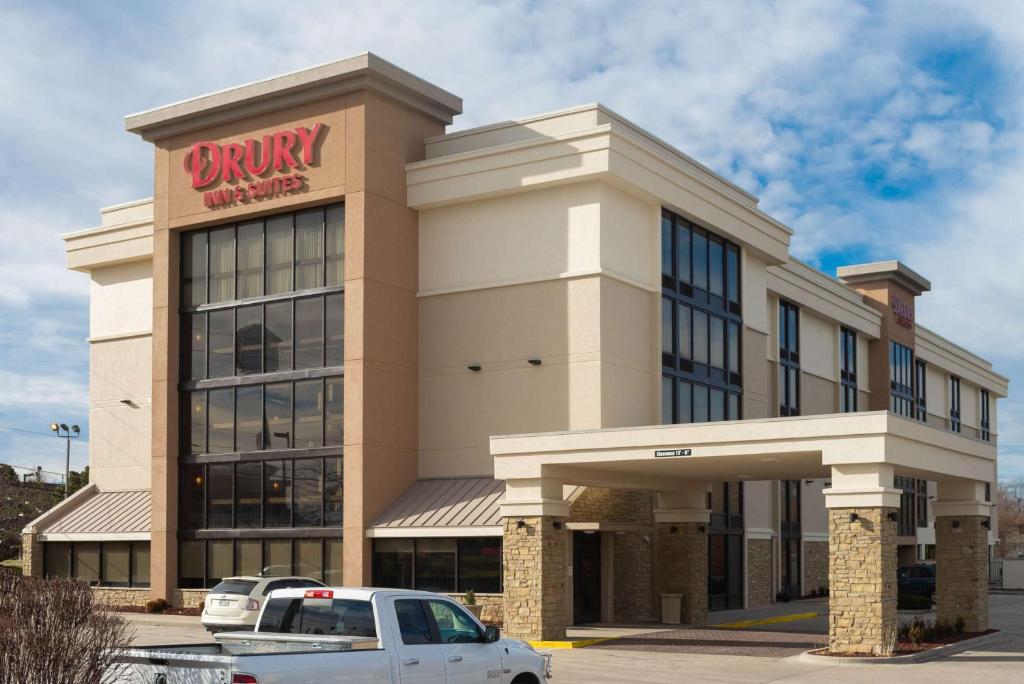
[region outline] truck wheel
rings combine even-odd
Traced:
[[[523,673],[518,675],[512,680],[512,684],[539,684],[539,682],[535,676],[529,673]]]

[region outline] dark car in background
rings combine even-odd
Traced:
[[[933,565],[919,564],[898,569],[898,594],[923,596],[933,600],[936,586],[935,569]]]

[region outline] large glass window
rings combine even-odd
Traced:
[[[950,415],[949,422],[950,430],[957,432],[961,432],[961,385],[960,378],[955,376],[949,376],[949,395]]]
[[[43,576],[48,577],[74,577],[98,586],[123,587],[149,587],[149,542],[135,541],[118,542],[44,542],[43,547]]]
[[[797,306],[787,301],[779,301],[778,324],[779,350],[778,377],[779,409],[780,416],[800,416],[800,350],[799,327],[799,310]]]
[[[980,435],[982,440],[991,441],[990,401],[990,395],[988,390],[980,389]]]
[[[341,586],[341,565],[342,539],[335,537],[308,537],[296,539],[266,539],[256,538],[234,539],[182,539],[179,543],[179,586],[186,588],[211,588],[224,577],[244,575],[285,576],[294,574],[324,582],[331,586]],[[289,585],[275,587],[272,582],[267,589],[285,588]]]
[[[662,304],[661,314],[662,336],[662,419],[664,423],[684,423],[739,419],[740,415],[740,397],[742,392],[740,279],[738,246],[667,211],[662,212]]]
[[[502,542],[500,538],[420,538],[416,539],[376,539],[373,545],[373,579],[375,586],[445,592],[464,592],[471,589],[478,593],[500,593],[502,589]]]
[[[913,351],[904,345],[890,341],[890,410],[898,415],[914,417],[913,402],[914,404],[913,384],[914,364]]]
[[[841,380],[839,409],[841,413],[857,411],[857,337],[855,332],[844,327],[840,331],[840,376]]]
[[[915,365],[914,391],[915,397],[915,413],[916,419],[923,422],[927,422],[927,367],[924,361],[916,360]]]

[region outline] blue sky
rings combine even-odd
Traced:
[[[99,207],[151,195],[151,147],[123,131],[123,115],[255,79],[371,50],[465,98],[455,129],[596,101],[604,103],[760,197],[762,208],[795,229],[792,252],[832,274],[837,265],[898,257],[933,281],[933,291],[919,299],[918,321],[989,359],[1013,381],[1024,376],[1024,241],[1020,236],[1024,211],[1024,4],[1017,2],[716,2],[345,2],[264,3],[0,2],[0,147],[9,158],[0,175],[0,425],[45,433],[53,418],[87,427],[74,461],[84,466],[87,435],[88,277],[65,270],[60,234],[97,225]],[[61,470],[64,452],[58,439],[0,429],[0,461]],[[1024,477],[1024,405],[1015,398],[1015,384],[998,414],[1002,475]]]

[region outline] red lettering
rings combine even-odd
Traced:
[[[222,179],[228,183],[235,179],[245,177],[239,163],[242,159],[244,152],[242,145],[235,143],[230,143],[223,146],[222,151]]]
[[[302,186],[303,186],[304,176],[300,174],[295,174],[292,176],[294,183],[293,188],[297,190],[301,190]]]
[[[308,165],[312,163],[314,158],[313,146],[323,127],[322,123],[316,123],[311,130],[305,127],[299,127],[295,129],[302,146],[302,160],[303,164]]]
[[[297,165],[292,153],[292,149],[297,141],[295,134],[289,131],[282,131],[274,134],[274,138],[273,163],[275,170],[285,170]]]
[[[235,201],[243,201],[247,199],[245,192],[245,189],[241,186],[236,186],[234,189],[234,197]]]
[[[290,191],[292,187],[291,182],[291,176],[286,176],[281,179],[281,186],[282,192],[286,192]]]
[[[254,176],[262,175],[269,167],[271,162],[272,140],[272,136],[268,135],[263,137],[261,145],[254,139],[247,139],[245,142],[245,168],[248,173]],[[257,160],[257,154],[262,153],[258,162]]]
[[[196,142],[186,154],[184,160],[185,169],[192,175],[192,187],[196,189],[206,186],[215,181],[219,174],[221,159],[221,147],[211,142]],[[206,157],[203,152],[208,153]]]

